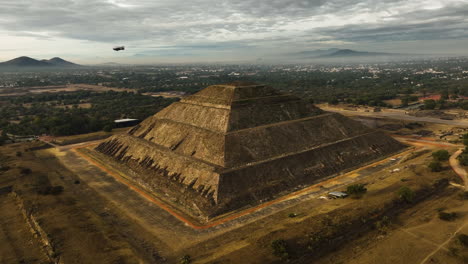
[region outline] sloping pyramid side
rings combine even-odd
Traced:
[[[256,85],[242,87],[225,85],[207,87],[196,94],[171,105],[141,123],[125,134],[112,137],[98,146],[97,150],[128,166],[137,173],[132,174],[136,182],[148,189],[167,196],[172,202],[185,208],[189,214],[208,217],[274,197],[280,193],[290,191],[299,186],[309,184],[334,174],[399,150],[405,147],[387,135],[368,128],[357,122],[338,114],[324,112],[294,96],[283,94],[269,87]]]

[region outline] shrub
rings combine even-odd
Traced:
[[[363,184],[352,184],[354,185],[349,185],[347,188],[347,193],[356,197],[360,197],[361,196],[365,193],[367,192],[367,190]]]
[[[106,125],[103,127],[103,131],[106,132],[111,132],[113,128],[111,125]]]
[[[31,173],[33,171],[29,168],[22,168],[20,171],[21,174],[26,175]]]
[[[37,192],[38,194],[45,195],[58,195],[62,193],[64,189],[63,186],[47,186],[40,188]]]
[[[468,191],[465,191],[459,194],[461,200],[468,200]]]
[[[450,156],[448,151],[446,150],[439,150],[432,153],[432,157],[437,161],[446,161],[448,160]]]
[[[455,212],[449,213],[443,212],[439,212],[439,219],[446,221],[452,221],[456,219],[457,215]]]
[[[468,166],[468,153],[464,153],[462,154],[458,157],[460,164],[464,166]]]
[[[10,170],[10,167],[8,166],[1,166],[0,164],[0,171],[6,171]]]
[[[50,194],[55,195],[61,194],[63,192],[64,188],[63,186],[53,186],[50,191]]]
[[[458,240],[461,245],[465,247],[468,247],[468,235],[464,234],[460,234],[458,237]]]
[[[435,100],[429,99],[431,100],[424,100],[424,109],[429,110],[435,109],[436,105],[436,104]]]
[[[382,233],[386,233],[389,225],[391,224],[390,218],[387,216],[383,216],[381,220],[376,222],[375,221],[375,226],[378,230],[378,231]]]
[[[432,161],[428,166],[431,170],[433,172],[438,172],[442,171],[442,166],[440,162],[438,161]]]
[[[180,259],[180,263],[183,264],[190,264],[191,262],[191,257],[189,255],[185,255]]]
[[[404,186],[400,188],[398,192],[398,195],[400,199],[408,203],[410,203],[413,201],[414,197],[414,191],[409,188],[410,187]]]
[[[274,240],[271,244],[272,250],[273,248],[273,253],[274,255],[283,259],[287,259],[289,258],[289,254],[287,250],[287,242],[282,239],[277,239],[279,240]]]

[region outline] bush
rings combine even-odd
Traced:
[[[446,221],[452,221],[456,219],[457,215],[455,212],[449,213],[443,212],[439,212],[439,219]]]
[[[10,170],[10,167],[8,166],[0,166],[0,171],[6,171]]]
[[[461,234],[458,236],[458,240],[462,246],[467,247],[468,247],[468,235],[464,234]]]
[[[465,191],[459,194],[461,200],[468,200],[468,191]]]
[[[64,189],[63,186],[47,186],[40,188],[37,192],[42,195],[58,195],[62,193]]]
[[[435,101],[436,100],[429,99],[431,100],[424,100],[424,109],[429,110],[435,109],[436,105],[437,105]]]
[[[400,199],[408,203],[410,203],[413,201],[414,197],[414,191],[409,188],[410,187],[404,186],[400,188],[398,192],[398,195]]]
[[[271,244],[272,250],[273,248],[273,253],[274,255],[283,259],[287,259],[289,258],[289,254],[287,250],[287,242],[282,239],[277,239],[279,240],[274,240]]]
[[[367,190],[363,184],[352,184],[354,185],[349,185],[347,188],[347,193],[356,197],[360,197],[361,196],[365,193],[367,192]]]
[[[191,257],[189,255],[185,255],[180,259],[180,263],[183,264],[190,264],[191,262]]]
[[[50,191],[50,194],[55,195],[61,194],[63,192],[64,188],[63,186],[53,186]]]
[[[382,233],[386,233],[389,225],[391,224],[390,218],[388,216],[384,216],[380,221],[375,222],[375,226],[378,230],[378,231]]]
[[[432,157],[437,161],[446,161],[448,160],[450,156],[448,151],[446,150],[439,150],[432,153]]]
[[[460,164],[464,166],[468,166],[468,153],[464,153],[462,154],[458,157]]]
[[[432,161],[428,166],[431,170],[433,172],[438,172],[442,171],[442,164],[438,161]]]
[[[31,173],[33,171],[29,168],[22,168],[20,171],[21,174],[26,175]]]
[[[103,127],[103,131],[106,132],[111,132],[113,128],[111,125],[107,125]]]

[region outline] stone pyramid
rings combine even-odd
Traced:
[[[124,134],[114,136],[97,146],[97,150],[128,166],[132,172],[130,176],[140,185],[188,214],[205,219],[250,205],[254,205],[334,175],[346,169],[350,169],[400,150],[406,146],[381,132],[371,129],[358,122],[336,113],[325,112],[298,97],[280,92],[264,85],[246,85],[234,84],[210,86],[171,105],[145,120]]]

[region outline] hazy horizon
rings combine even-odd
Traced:
[[[299,52],[320,49],[337,48],[376,52],[449,55],[468,55],[468,17],[468,0],[427,1],[415,0],[404,1],[336,0],[283,1],[263,0],[225,1],[197,0],[188,2],[178,0],[168,1],[78,0],[74,1],[40,0],[32,2],[23,0],[2,0],[0,27],[0,62],[23,56],[39,59],[59,57],[78,63],[87,64],[112,62],[133,64],[256,61],[282,61]],[[127,50],[119,52],[113,51],[112,46],[125,45]]]

